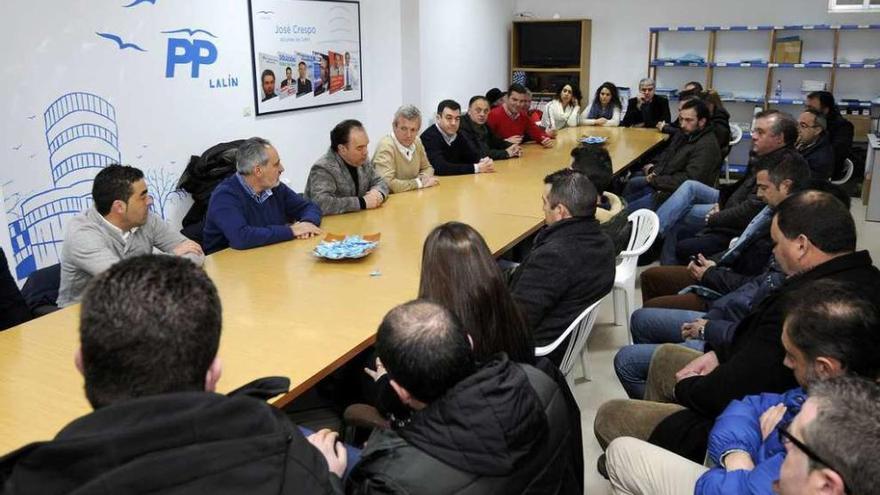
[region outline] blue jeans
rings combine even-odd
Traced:
[[[686,346],[698,350],[704,350],[704,341],[698,340],[682,341],[680,330],[682,324],[693,321],[704,316],[702,312],[673,309],[653,308],[641,308],[633,313],[630,326],[633,336],[633,345],[626,346],[619,350],[614,359],[614,369],[629,398],[643,399],[651,359],[656,348],[662,343],[682,343]]]
[[[654,189],[644,176],[635,176],[630,178],[623,192],[623,196],[627,203],[626,210],[628,214],[643,208],[654,210]]]
[[[660,257],[660,264],[665,265],[678,264],[679,260],[676,256],[676,247],[678,240],[694,236],[706,226],[705,216],[718,201],[719,191],[700,182],[693,180],[687,180],[656,210],[660,223],[660,234],[664,236],[664,241]]]
[[[349,475],[360,459],[362,451],[359,449],[350,445],[342,443],[347,453],[347,464],[342,478],[343,480],[347,479]],[[297,425],[297,426],[305,437],[307,437],[315,432],[313,430]]]

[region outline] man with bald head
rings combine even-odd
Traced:
[[[399,398],[413,413],[408,419],[388,430],[375,430],[360,461],[348,479],[347,493],[362,494],[383,492],[394,485],[400,492],[430,494],[460,493],[465,490],[477,493],[522,493],[527,486],[541,486],[554,493],[577,493],[582,492],[571,443],[579,441],[568,426],[571,419],[561,391],[553,379],[531,366],[512,363],[503,352],[484,364],[475,361],[469,336],[457,318],[446,309],[432,302],[416,300],[394,308],[386,315],[377,332],[376,351],[389,376],[391,386]]]
[[[834,153],[827,131],[827,119],[820,111],[807,107],[798,118],[798,137],[796,147],[799,152],[809,164],[813,178],[830,180],[834,167]]]
[[[487,156],[493,160],[502,160],[523,155],[520,144],[508,142],[495,135],[489,128],[487,124],[488,116],[491,109],[488,99],[481,95],[476,95],[470,99],[466,115],[462,115],[460,129],[461,133],[470,141],[473,148],[478,150],[481,157]]]
[[[306,183],[305,196],[318,205],[324,215],[332,215],[377,208],[383,204],[390,192],[388,185],[375,169],[368,156],[368,147],[369,141],[366,131],[361,122],[353,119],[347,119],[336,125],[330,132],[330,147],[312,166]]]

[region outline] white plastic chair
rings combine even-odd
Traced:
[[[627,249],[621,252],[619,256],[620,260],[617,265],[612,295],[614,310],[614,324],[619,325],[620,305],[621,297],[617,296],[619,292],[623,292],[623,317],[630,345],[632,341],[632,337],[628,327],[629,317],[635,305],[635,282],[638,257],[650,248],[659,233],[659,219],[655,212],[645,209],[640,209],[629,215],[628,219],[633,225],[631,234]]]
[[[742,140],[743,134],[743,130],[738,124],[734,123],[729,123],[731,135],[731,139],[729,145],[731,149]],[[725,183],[731,182],[730,174],[729,161],[729,152],[728,155],[724,160],[725,179]]]
[[[584,380],[591,381],[591,375],[586,357],[586,343],[598,315],[598,308],[604,297],[591,305],[581,313],[555,341],[545,346],[536,347],[535,355],[539,357],[549,355],[570,336],[569,343],[560,366],[560,370],[567,378],[575,363],[575,356],[579,354]]]
[[[837,185],[841,185],[847,183],[851,178],[853,174],[854,170],[854,165],[851,159],[847,158],[844,163],[845,167],[845,172],[843,177],[837,180],[832,180],[831,183]]]

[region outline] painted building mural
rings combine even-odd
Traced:
[[[32,271],[57,263],[59,259],[65,220],[90,206],[92,180],[97,170],[112,163],[121,163],[122,159],[118,146],[118,131],[115,108],[105,99],[91,93],[68,93],[55,100],[43,114],[49,162],[50,187],[19,200],[6,213],[15,266],[15,276],[20,279],[26,278]]]

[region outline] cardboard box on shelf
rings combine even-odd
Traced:
[[[776,43],[775,58],[776,58],[775,62],[780,63],[801,63],[802,48],[803,40],[792,40],[788,41],[780,41]]]
[[[867,133],[871,132],[871,120],[869,116],[855,115],[844,115],[844,117],[854,125],[854,142],[867,142]]]

